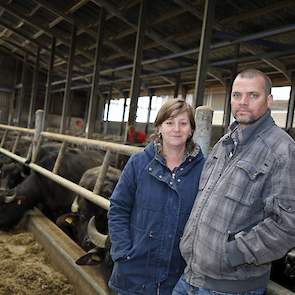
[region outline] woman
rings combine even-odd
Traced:
[[[186,102],[180,99],[168,100],[161,108],[154,123],[155,131],[152,142],[146,146],[143,152],[135,154],[130,158],[112,195],[109,216],[109,231],[112,244],[111,253],[114,263],[112,275],[109,282],[109,286],[118,293],[127,295],[138,294],[171,294],[174,286],[184,270],[185,263],[181,256],[179,249],[179,242],[186,222],[188,218],[197,193],[200,174],[204,163],[204,158],[199,146],[193,143],[192,136],[195,129],[195,124],[193,110]]]

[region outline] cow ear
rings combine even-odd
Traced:
[[[76,264],[79,265],[97,265],[101,263],[102,261],[100,257],[99,257],[95,251],[91,251],[90,249],[90,251],[76,260]]]
[[[61,228],[70,226],[74,226],[78,217],[77,214],[69,213],[62,215],[57,218],[56,222],[57,226]]]

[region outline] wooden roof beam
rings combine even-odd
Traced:
[[[125,23],[135,29],[137,28],[136,24],[131,21],[129,21],[127,17],[119,10],[113,4],[106,0],[92,0],[94,3],[101,7],[105,7],[107,11],[108,11],[113,14]],[[155,41],[160,45],[168,49],[173,52],[177,52],[182,50],[182,48],[172,42],[167,42],[163,36],[154,30],[152,29],[147,29],[146,31],[146,35],[150,38]]]
[[[271,66],[275,69],[279,71],[290,83],[291,81],[291,72],[287,70],[287,68],[283,63],[276,59],[266,58],[262,58],[261,60]],[[254,45],[252,45],[244,44],[243,46],[248,52],[253,54],[254,55],[262,54],[265,52],[261,50]]]
[[[14,27],[8,24],[7,24],[0,19],[0,25],[6,28],[10,31],[18,35],[26,40],[31,43],[35,45],[37,46],[35,47],[39,47],[43,50],[50,52],[50,48],[48,47],[51,45],[46,46],[46,44],[44,45],[24,33],[17,30],[17,29],[15,28],[20,26],[16,25],[16,27]],[[56,55],[59,59],[64,60],[67,58],[60,53],[56,53]],[[45,69],[47,69],[47,65],[46,64]],[[24,23],[22,22],[21,22],[22,24]],[[43,64],[42,65],[43,67]]]
[[[283,8],[287,8],[290,5],[294,4],[294,0],[283,0],[285,1],[280,1],[273,3],[272,3],[268,6],[264,6],[263,8],[259,8],[254,10],[252,9],[251,11],[235,16],[228,17],[219,21],[223,25],[227,25],[242,21],[248,20],[252,18],[256,18],[264,15],[272,13]]]
[[[66,21],[70,23],[71,24],[76,24],[78,30],[77,35],[78,35],[84,32],[91,36],[95,41],[96,39],[96,33],[95,31],[90,29],[73,18],[67,15],[71,13],[72,13],[88,2],[89,0],[80,1],[79,4],[81,5],[75,5],[64,12],[62,10],[55,6],[43,0],[40,1],[36,0],[32,0],[38,3],[39,3],[46,9],[47,9],[57,15],[56,19],[49,23],[49,28],[52,28],[62,21]],[[104,43],[111,48],[116,51],[117,51],[124,56],[125,56],[132,59],[134,55],[132,55],[127,52],[123,50],[114,43],[107,40],[105,40]],[[36,38],[41,36],[41,35],[45,32],[41,30],[34,35]],[[94,49],[95,45],[94,43],[94,47],[90,46],[90,47],[86,49]],[[57,43],[57,47],[60,43],[64,43],[60,41],[58,42]],[[93,61],[91,59],[91,65],[93,65]]]
[[[264,63],[265,62],[274,68],[278,70],[286,77],[289,82],[290,80],[290,74],[286,71],[286,67],[280,62],[276,60],[267,59],[263,59]],[[185,0],[174,0],[174,2],[179,4],[182,7],[186,9],[193,15],[200,19],[204,18],[203,17],[201,13]],[[247,51],[252,52],[250,53],[256,54],[260,53],[253,44],[251,44],[245,45],[247,44],[243,45],[247,48]],[[224,24],[219,23],[215,22],[216,23],[212,26],[216,29],[220,31],[225,31],[226,29],[224,25]],[[277,6],[276,9],[278,9],[290,4],[294,1],[287,0],[289,1],[283,1],[284,6]],[[261,13],[263,12],[263,14],[267,13],[268,9],[263,8],[263,9],[258,12]]]
[[[42,24],[39,23],[37,24],[34,22],[28,17],[24,15],[21,11],[6,4],[4,0],[0,0],[0,6],[13,15],[31,26],[39,32],[41,30],[40,29],[45,32],[44,33],[50,37],[54,36],[55,37],[63,43],[64,45],[69,46],[69,40],[62,35],[62,34],[55,32],[53,32]],[[92,60],[93,56],[87,53],[80,49],[77,49],[77,52],[88,59]]]

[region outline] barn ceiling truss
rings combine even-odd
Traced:
[[[205,1],[197,0],[169,0],[147,1],[146,26],[141,32],[144,36],[141,41],[143,49],[137,48],[141,0],[58,0],[0,0],[0,50],[13,55],[22,61],[26,58],[26,64],[34,69],[37,59],[41,70],[48,73],[52,44],[55,39],[55,53],[52,68],[52,91],[63,90],[66,94],[70,88],[91,88],[93,77],[99,75],[99,91],[108,91],[110,83],[114,86],[114,91],[121,95],[130,89],[135,61],[140,62],[141,66],[139,75],[141,90],[183,87],[194,90],[196,76],[204,16]],[[283,83],[290,83],[292,71],[295,67],[295,25],[294,21],[295,11],[295,2],[291,0],[265,0],[257,1],[227,0],[225,1],[216,1],[214,19],[210,22],[211,40],[207,52],[208,63],[205,78],[207,85],[225,85],[230,78],[233,66],[237,65],[239,70],[248,67],[256,67],[268,73],[274,79]],[[136,58],[136,50],[142,51],[141,56]],[[99,72],[95,72],[94,67],[99,68]],[[95,53],[98,46],[100,53]],[[103,37],[101,28],[103,25]],[[71,72],[70,77],[66,74]]]

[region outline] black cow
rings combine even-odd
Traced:
[[[4,188],[12,189],[13,188],[23,181],[30,173],[30,169],[28,167],[17,162],[12,161],[12,162],[4,164],[3,165],[1,169],[1,187]]]
[[[11,189],[15,187],[25,179],[30,173],[30,168],[25,164],[21,164],[13,160],[12,158],[8,157],[2,166],[0,175],[1,177],[1,187],[4,188]],[[36,161],[41,162],[44,157],[48,157],[50,153],[56,154],[59,150],[62,144],[58,143],[46,143],[41,146],[37,155]],[[67,149],[72,153],[79,153],[79,150],[71,148]]]
[[[45,177],[33,171],[22,183],[7,193],[2,192],[0,196],[0,229],[6,230],[17,224],[27,210],[37,206],[42,210],[47,217],[54,221],[61,215],[67,212],[69,212],[75,195],[70,191]],[[58,174],[63,177],[75,183],[78,183],[81,177],[86,170],[97,165],[101,164],[102,160],[101,154],[94,152],[80,152],[71,150],[67,150],[64,155],[64,158]],[[57,149],[49,152],[36,162],[39,165],[51,171],[53,167],[58,154]]]
[[[7,188],[9,189],[14,187],[18,184],[23,181],[25,177],[29,174],[29,169],[25,166],[15,161],[11,158],[10,157],[3,154],[0,154],[0,167],[1,187],[3,188]],[[26,157],[29,148],[29,144],[30,143],[27,142],[23,143],[19,143],[19,145],[15,152],[15,154],[23,157]],[[6,149],[8,149],[7,146]]]
[[[272,280],[288,289],[292,290],[294,293],[295,289],[295,249],[292,249],[282,258],[273,262],[272,265],[271,274],[271,278]]]
[[[285,275],[291,279],[293,283],[293,291],[295,291],[295,249],[293,249],[289,251],[289,252],[286,256],[285,260],[286,266],[284,271]]]
[[[13,160],[9,157],[3,154],[0,154],[0,170],[3,166],[3,165],[11,163]]]
[[[94,264],[108,257],[108,253],[103,249],[108,242],[107,235],[108,231],[107,220],[107,211],[82,197],[76,197],[72,207],[72,213],[62,216],[58,219],[57,224],[59,226],[86,251],[90,251],[88,254],[77,261],[78,264]],[[106,176],[100,195],[108,199],[113,191],[117,183],[121,173],[121,171],[115,168],[109,166]],[[97,177],[101,170],[101,167],[96,167],[86,171],[82,177],[80,183],[80,185],[92,191],[96,182]],[[98,241],[96,231],[100,232],[100,241]]]

